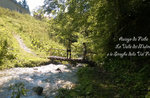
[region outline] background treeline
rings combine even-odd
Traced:
[[[102,69],[107,73],[111,73],[110,81],[109,82],[116,87],[117,91],[116,92],[120,94],[117,96],[124,97],[139,97],[143,98],[148,92],[149,79],[150,63],[149,57],[126,57],[122,58],[118,57],[110,57],[106,56],[107,53],[116,51],[115,46],[117,44],[121,44],[122,42],[118,40],[120,36],[124,37],[129,38],[141,36],[150,38],[149,31],[150,33],[150,2],[147,0],[65,0],[67,1],[61,0],[45,0],[45,5],[40,10],[40,12],[53,14],[54,18],[51,18],[49,22],[49,26],[51,34],[50,36],[56,36],[59,40],[59,42],[65,45],[67,44],[67,40],[70,39],[72,40],[72,48],[75,53],[76,58],[81,56],[83,47],[82,43],[84,42],[87,44],[88,52],[92,52],[92,54],[88,54],[88,59],[95,61],[99,70]],[[93,96],[98,98],[98,90],[96,94],[96,92],[93,85],[96,82],[88,81],[88,78],[79,82],[82,83],[82,86],[78,88],[85,88],[83,92],[66,92],[72,96]],[[88,73],[84,72],[89,70],[86,69],[82,69],[81,73],[86,77]],[[118,50],[117,50],[119,53],[125,50]],[[96,86],[101,87],[99,82]],[[140,51],[150,51],[144,49]],[[137,42],[131,43],[132,44],[138,44]],[[146,44],[150,44],[149,40]],[[94,73],[96,70],[92,68]],[[128,52],[133,50],[126,50]],[[94,80],[98,81],[97,79]]]

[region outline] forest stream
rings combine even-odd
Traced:
[[[78,67],[71,67],[71,65],[55,64],[50,64],[46,65],[42,65],[38,67],[27,68],[15,68],[7,69],[0,71],[0,98],[11,98],[14,92],[14,97],[22,90],[17,90],[21,88],[27,90],[25,96],[21,96],[21,98],[54,98],[57,94],[57,90],[60,88],[67,88],[69,89],[74,86],[77,81],[76,73],[78,68],[80,67],[76,66]],[[25,45],[23,41],[20,37],[19,35],[14,35],[20,46],[23,50],[34,55],[34,53]]]
[[[49,65],[44,65],[39,67],[27,68],[14,68],[6,70],[0,71],[0,96],[1,94],[0,98],[11,98],[11,96],[14,90],[10,89],[10,86],[13,85],[21,83],[25,86],[23,87],[28,90],[26,96],[21,96],[21,98],[45,98],[46,95],[46,98],[54,98],[57,94],[57,90],[60,88],[68,88],[68,89],[74,86],[77,81],[76,72],[79,67],[68,67],[69,65],[68,66],[60,64],[56,65],[57,64],[47,64]],[[37,92],[34,91],[34,88],[36,88],[39,87],[43,88],[43,91],[41,95],[38,95]]]

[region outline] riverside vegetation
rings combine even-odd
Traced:
[[[1,58],[1,62],[8,61],[14,61],[18,62],[21,58],[23,59],[22,55],[23,53],[12,50],[7,50],[9,46],[17,47],[17,44],[13,45],[8,42],[12,36],[11,32],[15,32],[21,36],[25,42],[27,46],[34,50],[38,54],[43,56],[51,48],[55,47],[63,49],[67,46],[67,39],[72,39],[72,50],[75,51],[74,57],[81,57],[82,52],[83,42],[87,44],[88,51],[92,53],[87,55],[88,59],[94,61],[96,64],[91,67],[87,66],[82,68],[78,71],[78,84],[74,88],[70,89],[60,89],[59,91],[58,98],[78,98],[76,97],[85,98],[109,98],[113,97],[128,98],[149,98],[150,95],[149,90],[150,82],[149,77],[150,65],[149,67],[150,61],[149,57],[123,57],[125,58],[107,56],[108,53],[117,51],[116,50],[115,48],[116,44],[123,44],[118,40],[121,36],[124,37],[129,38],[141,36],[150,38],[150,18],[150,4],[148,0],[67,0],[64,2],[57,2],[57,0],[54,0],[54,2],[49,2],[49,0],[45,0],[45,5],[41,11],[53,14],[57,16],[47,21],[41,17],[41,21],[33,19],[33,18],[27,15],[22,15],[15,12],[9,12],[5,13],[4,11],[0,12],[3,13],[0,17],[5,19],[1,19],[0,21],[4,21],[6,18],[6,21],[0,26],[2,28],[3,32],[8,30],[3,30],[5,22],[10,26],[15,25],[13,29],[8,29],[10,33],[2,33],[4,34],[8,34],[8,36],[2,38],[6,38],[10,36],[10,38],[3,40],[3,44],[1,46],[1,54],[4,58]],[[55,55],[59,55],[63,56],[65,53],[60,54],[59,50]],[[140,44],[137,42],[131,42],[131,44]],[[37,57],[29,56],[35,58],[31,60],[37,60]],[[145,43],[150,45],[150,40]],[[125,51],[121,49],[117,52],[122,52]],[[142,49],[140,51],[147,51],[149,50]],[[67,11],[64,9],[67,5]],[[13,43],[14,42],[18,43],[14,39]],[[26,64],[31,66],[33,64]],[[22,20],[19,23],[18,20]],[[133,51],[139,51],[136,49]],[[128,52],[131,50],[125,50]],[[23,60],[27,61],[29,60],[25,59]],[[16,53],[16,56],[13,55]],[[38,26],[38,28],[34,27]],[[19,58],[15,57],[19,56]]]
[[[148,49],[117,49],[114,47],[118,44],[123,44],[123,42],[118,40],[120,37],[127,38],[139,37],[146,38],[144,37],[150,38],[150,8],[150,4],[149,0],[64,0],[55,0],[53,1],[45,0],[45,4],[43,8],[43,12],[50,13],[56,15],[55,19],[51,19],[50,25],[51,31],[55,32],[54,34],[58,35],[61,40],[61,42],[65,42],[65,39],[71,38],[73,43],[73,49],[76,45],[78,47],[75,51],[81,51],[82,47],[82,43],[86,43],[88,52],[94,52],[87,55],[88,59],[92,60],[97,64],[95,68],[87,67],[84,68],[79,71],[79,84],[74,89],[68,90],[60,90],[60,94],[59,97],[66,96],[66,98],[70,98],[74,96],[84,98],[110,98],[114,97],[127,98],[142,98],[146,97],[149,98],[149,90],[150,82],[149,77],[150,65],[149,67],[150,61],[150,56],[133,56],[121,57],[117,56],[115,57],[111,56],[107,56],[108,53],[113,53],[116,51],[119,53],[128,52],[126,53],[133,52],[139,52],[137,51],[145,52],[150,50]],[[132,41],[128,44],[145,44],[150,45],[150,40],[145,41]],[[100,75],[105,74],[102,76]]]

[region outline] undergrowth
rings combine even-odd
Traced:
[[[145,75],[140,73],[129,73],[126,68],[121,69],[117,66],[115,65],[117,64],[114,60],[113,64],[111,61],[112,66],[116,66],[116,69],[113,69],[113,71],[109,71],[111,70],[106,68],[110,62],[105,63],[103,68],[97,67],[86,67],[80,68],[77,74],[78,76],[78,81],[77,85],[73,88],[69,89],[66,89],[62,88],[57,91],[59,92],[57,98],[149,98],[149,93],[147,88],[148,86],[148,79],[147,76],[149,75]],[[124,61],[119,61],[122,62]],[[147,80],[145,80],[146,78]]]
[[[70,89],[59,89],[59,93],[57,97],[58,98],[112,98],[112,96],[116,96],[117,95],[116,92],[116,87],[114,85],[110,84],[109,79],[112,76],[108,73],[105,73],[99,70],[99,68],[84,67],[80,69],[79,70],[77,74],[78,76],[78,82],[76,86],[74,88]]]

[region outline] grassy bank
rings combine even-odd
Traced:
[[[14,11],[11,11],[7,9],[0,8],[0,69],[15,67],[21,67],[26,66],[30,67],[32,66],[36,66],[43,62],[44,62],[48,61],[45,59],[46,55],[47,57],[50,53],[55,55],[59,54],[53,51],[50,51],[50,48],[59,48],[63,49],[64,48],[63,45],[60,44],[55,41],[55,42],[49,37],[50,33],[49,31],[48,24],[46,21],[46,20],[41,21],[37,20],[29,15],[25,14],[21,14]],[[21,48],[18,42],[14,37],[14,35],[20,35],[27,47],[31,49],[36,55],[35,55],[28,53]]]

